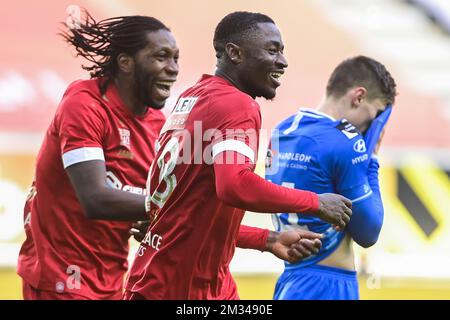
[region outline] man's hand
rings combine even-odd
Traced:
[[[316,215],[321,219],[333,225],[334,225],[335,230],[339,231],[343,230],[350,220],[352,213],[352,202],[348,199],[340,195],[329,193],[325,193],[323,194],[319,194],[319,201],[320,205],[319,210]]]
[[[147,230],[150,224],[150,220],[145,220],[147,221],[138,221],[132,224],[132,226],[130,230],[129,229],[129,234],[133,236],[136,241],[141,242],[145,236],[147,232]]]
[[[304,230],[298,229],[295,230],[280,232],[270,231],[267,241],[266,251],[270,252],[279,258],[291,263],[295,263],[301,260],[319,252],[322,244],[320,240],[323,235]]]

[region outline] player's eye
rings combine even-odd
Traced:
[[[165,60],[167,56],[167,52],[163,51],[161,52],[159,52],[155,54],[156,59],[160,61],[164,61],[164,58]]]

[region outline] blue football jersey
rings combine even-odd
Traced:
[[[372,194],[367,178],[367,167],[370,159],[363,136],[354,126],[345,119],[336,120],[325,114],[307,109],[301,109],[298,113],[281,122],[272,133],[271,144],[266,161],[266,179],[282,186],[312,191],[318,193],[338,193],[350,199],[354,203],[364,199]],[[300,228],[323,234],[322,247],[318,254],[309,257],[296,264],[290,264],[286,262],[286,268],[300,267],[316,263],[329,255],[337,248],[344,237],[345,233],[335,231],[331,225],[314,216],[297,213],[286,213],[273,214],[274,227],[279,231]]]

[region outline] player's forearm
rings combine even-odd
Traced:
[[[369,184],[372,190],[372,194],[368,197],[358,202],[353,202],[353,215],[347,228],[347,230],[350,234],[355,242],[366,248],[371,246],[377,242],[384,218],[384,211],[379,187],[378,176],[378,171],[379,165],[377,161],[373,159],[371,159],[369,164],[368,175]]]
[[[353,215],[346,229],[352,237],[354,241],[361,246],[366,248],[372,246],[377,242],[383,222],[384,213],[383,208],[381,203],[373,193],[371,196],[357,203],[353,203]]]
[[[148,216],[145,212],[145,196],[114,189],[109,187],[106,183],[106,169],[104,161],[94,160],[77,163],[66,168],[66,170],[75,192],[87,218],[94,219],[131,221],[142,220],[147,220]]]
[[[135,194],[110,188],[105,186],[104,188],[100,188],[89,195],[83,197],[83,200],[80,201],[85,211],[86,216],[90,219],[109,220],[128,221],[147,220],[148,216],[145,211],[145,196]]]
[[[273,242],[273,236],[269,237],[271,232],[267,229],[262,229],[260,228],[241,225],[239,231],[238,238],[237,236],[236,246],[240,248],[248,249],[252,249],[262,251],[266,251],[268,248],[268,242]]]
[[[319,208],[319,203],[317,194],[307,191],[291,189],[276,185],[261,178],[244,165],[233,165],[215,164],[214,167],[216,179],[216,191],[219,198],[226,203],[232,206],[251,211],[258,212],[272,213],[283,212],[316,212]]]
[[[369,164],[367,172],[368,180],[369,184],[371,188],[374,193],[377,193],[381,200],[378,175],[379,169],[379,163],[377,157],[373,157],[369,160]]]

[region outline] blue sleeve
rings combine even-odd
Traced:
[[[366,151],[365,142],[361,135],[358,138],[349,140],[351,141],[340,139],[334,141],[334,144],[339,147],[326,153],[332,156],[331,165],[331,170],[330,175],[332,178],[335,192],[348,198],[353,202],[361,200],[364,198],[369,196],[372,191],[369,184],[367,170],[370,158]]]
[[[379,165],[377,160],[371,159],[369,164],[368,175],[369,184],[372,192],[369,196],[358,201],[354,201],[352,209],[353,213],[349,224],[347,227],[346,231],[352,236],[353,240],[361,246],[366,248],[374,245],[377,241],[383,223],[384,211],[378,183],[378,171]]]
[[[378,142],[380,136],[389,119],[390,115],[392,111],[392,108],[389,104],[384,111],[375,119],[372,122],[370,126],[364,135],[364,139],[366,144],[368,154],[371,156]]]
[[[352,201],[353,205],[352,209],[353,213],[349,224],[346,230],[352,237],[355,242],[364,247],[370,247],[377,241],[382,225],[384,212],[379,189],[378,176],[378,171],[379,165],[377,160],[371,157],[365,152],[359,152],[367,149],[361,145],[365,144],[363,139],[357,139],[356,141],[339,152],[335,156],[333,176],[336,190],[336,192],[348,198]]]

